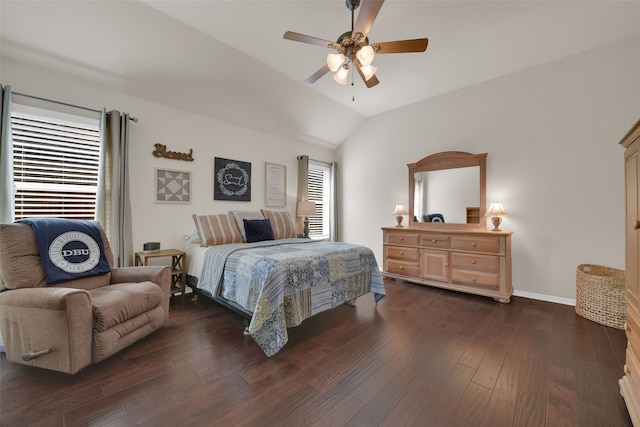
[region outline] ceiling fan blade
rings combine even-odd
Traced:
[[[305,80],[304,82],[310,84],[314,83],[330,71],[329,67],[326,63],[325,65]]]
[[[373,75],[369,80],[365,81],[365,86],[366,84],[367,88],[370,88],[380,83],[379,82],[379,81],[375,75]]]
[[[364,74],[361,69],[361,68],[357,62],[353,63],[356,69],[363,81],[367,87],[368,88],[370,88],[380,83],[379,82],[379,81],[375,75],[375,74],[368,80],[366,80]]]
[[[356,33],[360,33],[363,35],[362,39],[364,39],[368,34],[378,13],[384,2],[384,0],[363,0],[352,32],[352,37],[357,40]]]
[[[403,53],[408,52],[423,52],[427,49],[428,41],[428,38],[417,39],[375,43],[371,44],[377,54]]]
[[[290,31],[284,32],[283,38],[289,40],[310,44],[315,45],[321,46],[329,48],[334,48],[334,42],[329,41],[310,36]]]

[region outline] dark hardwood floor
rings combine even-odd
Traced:
[[[626,340],[623,332],[577,317],[573,307],[514,297],[511,304],[501,304],[490,299],[386,280],[387,296],[376,307],[371,294],[361,298],[355,308],[343,306],[316,316],[289,330],[289,343],[274,357],[268,359],[250,337],[242,336],[243,319],[209,300],[172,302],[169,322],[160,330],[114,356],[73,376],[10,363],[0,355],[0,426],[411,426],[631,426],[617,383],[623,371]]]

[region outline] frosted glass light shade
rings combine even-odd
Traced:
[[[343,64],[346,58],[343,54],[328,54],[327,57],[327,64],[332,72],[334,72],[338,71],[339,67]]]
[[[371,65],[367,65],[360,68],[363,74],[366,81],[368,81],[374,75],[377,70],[377,67]]]
[[[367,45],[368,46],[364,46],[357,51],[356,56],[357,58],[360,62],[362,67],[369,65],[373,60],[375,55],[374,51],[372,47]]]
[[[342,66],[338,72],[334,74],[333,79],[337,82],[344,85],[347,83],[347,78],[349,69],[345,66]]]

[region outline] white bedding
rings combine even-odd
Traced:
[[[191,243],[186,245],[185,249],[187,265],[187,274],[194,277],[199,278],[202,272],[203,265],[204,255],[208,247],[204,247],[200,246],[200,243]]]

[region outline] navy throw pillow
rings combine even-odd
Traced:
[[[274,240],[274,236],[270,221],[269,219],[255,220],[251,220],[243,219],[246,235],[247,241],[248,243],[268,240]]]
[[[100,230],[96,224],[90,221],[53,218],[30,218],[16,221],[30,225],[34,233],[42,262],[45,278],[48,285],[106,273],[111,271],[105,252]]]

